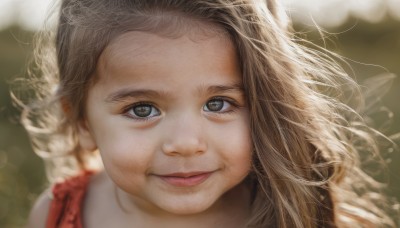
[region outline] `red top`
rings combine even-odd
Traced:
[[[81,209],[84,198],[90,178],[90,176],[94,173],[90,171],[86,171],[81,174],[77,176],[73,177],[55,185],[52,190],[53,195],[53,199],[51,203],[47,220],[46,228],[82,228],[82,213]]]

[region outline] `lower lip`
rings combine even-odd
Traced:
[[[160,176],[161,179],[171,185],[178,187],[190,187],[198,185],[202,183],[211,176],[212,172],[208,173],[206,173],[192,176],[188,177],[184,177],[164,176]]]

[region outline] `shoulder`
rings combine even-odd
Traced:
[[[93,172],[89,171],[85,171],[80,174],[66,179],[53,185],[39,196],[32,209],[28,220],[27,227],[46,227],[46,225],[50,225],[52,227],[58,227],[61,218],[66,215],[80,218],[80,208],[85,196],[86,190]]]
[[[50,206],[52,200],[51,197],[51,189],[47,189],[39,196],[31,210],[30,214],[28,219],[27,228],[44,227],[46,226],[46,223]]]

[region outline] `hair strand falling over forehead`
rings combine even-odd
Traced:
[[[249,221],[249,227],[309,228],[314,227],[354,227],[354,223],[366,227],[395,227],[394,223],[385,212],[385,199],[373,191],[380,191],[380,185],[360,169],[360,153],[378,154],[374,131],[367,127],[361,117],[341,101],[342,84],[350,85],[355,91],[359,91],[357,86],[332,59],[332,55],[309,49],[294,41],[296,37],[291,33],[289,21],[279,3],[273,0],[109,0],[62,0],[56,34],[45,31],[40,38],[36,64],[41,74],[36,78],[35,89],[39,86],[37,103],[25,107],[22,120],[31,137],[35,150],[45,159],[49,176],[53,178],[69,176],[83,169],[88,169],[99,163],[97,151],[83,151],[77,139],[77,124],[85,118],[85,102],[88,90],[96,81],[96,67],[98,59],[105,47],[116,37],[130,31],[141,31],[166,36],[179,36],[193,28],[200,28],[206,24],[212,25],[215,31],[228,34],[237,49],[242,73],[242,79],[250,114],[252,139],[254,148],[252,172],[249,178],[255,186],[252,216]]]

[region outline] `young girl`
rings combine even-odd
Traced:
[[[375,191],[379,184],[360,169],[360,153],[376,155],[377,150],[372,132],[354,111],[341,102],[341,83],[356,86],[340,68],[329,60],[329,56],[309,50],[294,41],[287,18],[275,0],[63,0],[54,41],[40,49],[38,63],[42,73],[36,86],[41,103],[26,107],[23,121],[32,138],[36,150],[45,160],[49,177],[55,184],[38,199],[29,218],[29,227],[289,227],[311,228],[316,227],[393,227],[396,225],[385,212],[385,199]]]

